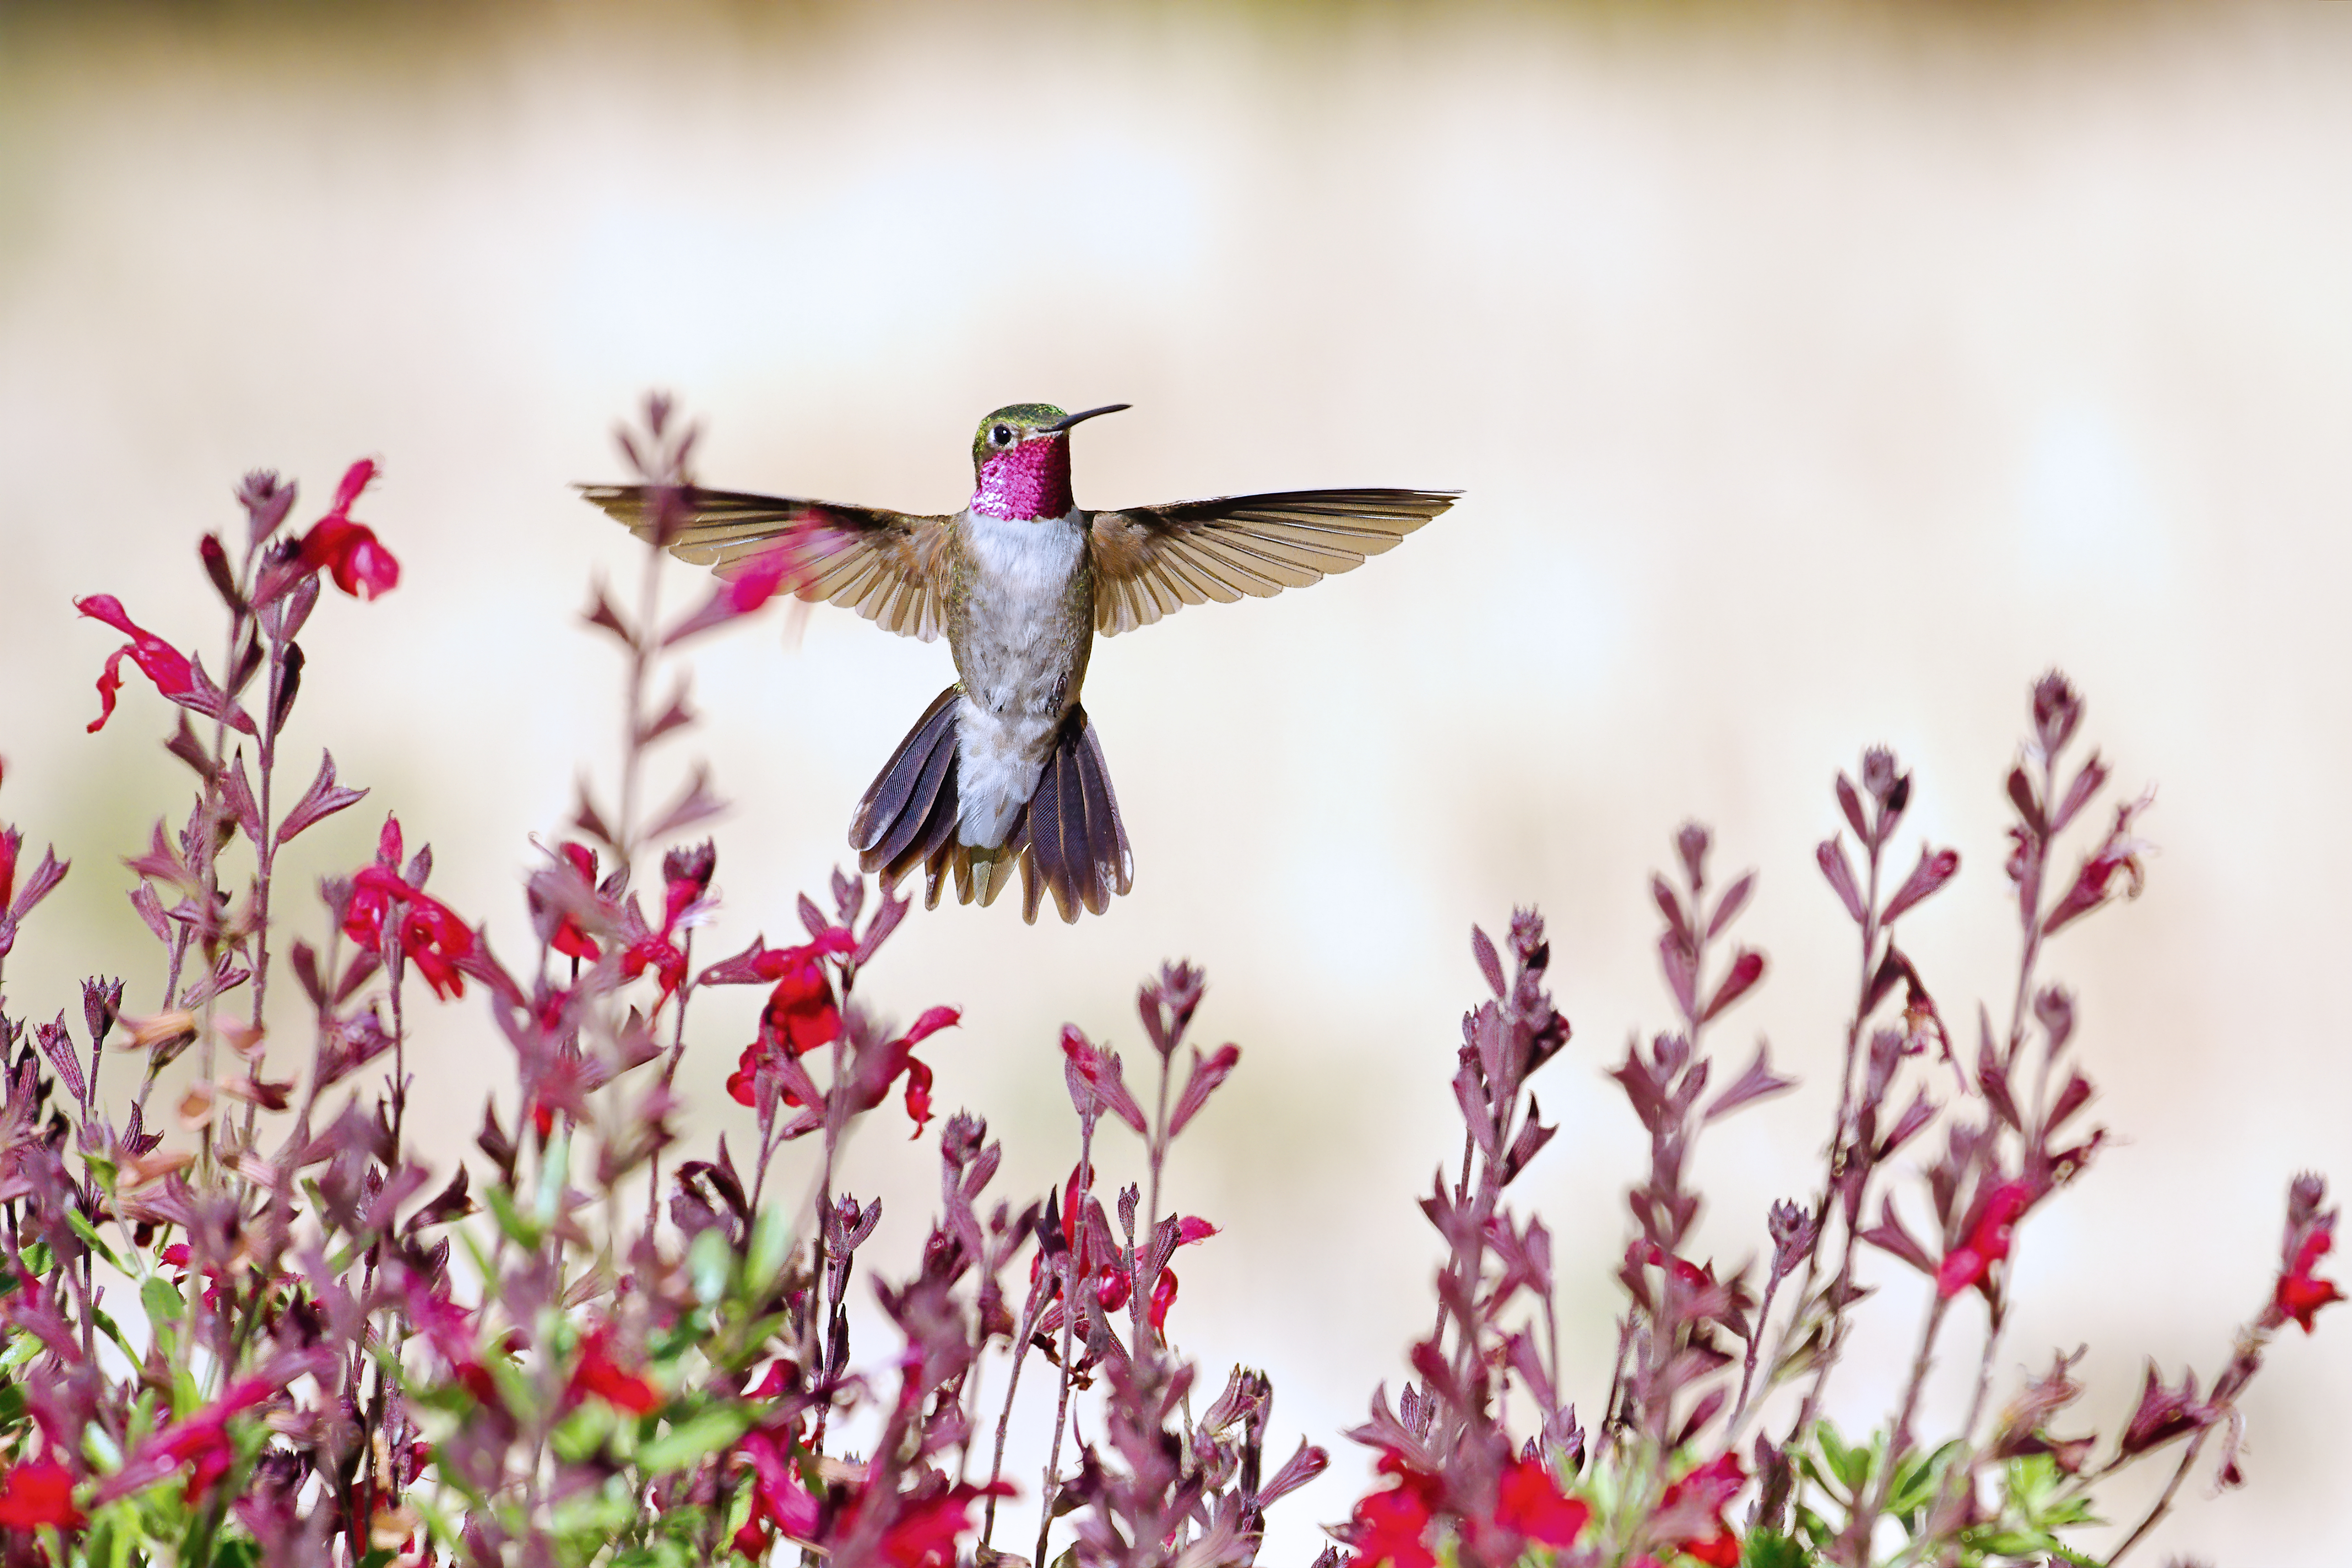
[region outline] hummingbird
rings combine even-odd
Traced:
[[[685,521],[667,539],[673,555],[732,578],[780,539],[793,548],[798,596],[849,607],[891,632],[929,641],[946,636],[959,679],[931,701],[861,799],[848,836],[863,868],[892,886],[919,865],[931,908],[950,879],[960,902],[991,904],[1020,870],[1024,919],[1033,923],[1048,891],[1066,923],[1131,889],[1132,854],[1097,735],[1080,700],[1094,639],[1146,626],[1189,605],[1268,596],[1360,565],[1448,509],[1459,492],[1374,489],[1283,491],[1090,512],[1074,502],[1070,440],[1080,423],[1131,406],[1121,403],[1068,413],[1047,404],[1010,404],[982,419],[971,444],[974,492],[954,515],[917,515],[865,506],[693,488],[680,497]],[[581,486],[584,498],[651,542],[650,486]]]

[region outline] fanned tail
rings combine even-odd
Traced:
[[[953,847],[959,819],[956,710],[961,689],[950,685],[933,700],[882,768],[861,802],[850,831],[850,844],[858,851],[861,870],[880,873],[887,889],[919,864],[926,868],[927,902],[935,908],[941,879]]]
[[[961,689],[950,686],[928,708],[878,773],[860,805],[849,836],[865,871],[880,873],[887,888],[920,865],[925,872],[926,906],[934,907],[950,880],[959,902],[990,904],[1011,884],[1017,863],[1025,921],[1034,923],[1047,892],[1064,921],[1075,924],[1080,910],[1104,913],[1111,898],[1131,889],[1132,857],[1097,739],[1082,708],[1074,708],[1056,734],[1032,795],[1001,846],[991,848],[960,843],[957,710]]]
[[[1097,739],[1081,706],[1073,709],[1056,737],[1018,831],[1024,844],[1022,864],[1024,919],[1034,922],[1044,894],[1049,892],[1064,922],[1075,923],[1080,909],[1100,915],[1107,910],[1110,897],[1129,891],[1132,876],[1131,854]]]

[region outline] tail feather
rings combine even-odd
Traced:
[[[1074,923],[1080,910],[1101,914],[1113,896],[1129,891],[1132,879],[1131,854],[1096,734],[1082,708],[1073,710],[1057,738],[1026,815],[1038,887],[1027,900],[1033,910],[1049,891],[1064,921]]]
[[[1106,910],[1110,896],[1129,893],[1132,883],[1132,857],[1097,735],[1089,723],[1085,725],[1076,758],[1087,805],[1087,846],[1093,874],[1087,886],[1090,895],[1085,906],[1097,914]]]
[[[926,763],[942,748],[952,761],[956,731],[954,708],[961,691],[952,685],[933,700],[893,752],[864,796],[850,830],[851,846],[860,851],[862,867],[870,872],[887,862],[873,858],[895,826],[905,817],[921,785]],[[924,809],[913,815],[919,827],[929,813],[929,801],[926,798]],[[940,784],[935,779],[930,788],[935,792]]]
[[[1082,708],[1073,710],[1055,736],[1034,792],[1000,846],[991,848],[961,843],[957,718],[961,689],[951,686],[932,702],[885,764],[862,800],[849,836],[865,871],[880,872],[887,888],[919,866],[925,872],[925,904],[934,908],[950,882],[959,902],[990,905],[1011,886],[1017,865],[1024,919],[1033,924],[1048,894],[1063,921],[1075,923],[1081,910],[1098,914],[1132,886],[1132,858],[1097,739]]]

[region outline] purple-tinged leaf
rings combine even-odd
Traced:
[[[859,941],[854,954],[854,961],[860,965],[866,964],[903,920],[911,906],[911,895],[895,897],[886,889],[883,893],[881,904],[875,913],[865,934]]]
[[[845,928],[853,927],[863,906],[866,890],[864,878],[849,878],[836,867],[832,870],[830,883],[839,923]]]
[[[339,785],[331,752],[322,751],[320,768],[309,788],[289,811],[277,830],[276,843],[281,847],[314,824],[359,802],[369,793],[364,789],[354,790]]]
[[[1937,1108],[1927,1098],[1924,1090],[1918,1090],[1911,1102],[1876,1149],[1876,1159],[1884,1161],[1927,1127],[1932,1121]]]
[[[608,599],[600,584],[593,588],[593,601],[589,610],[583,612],[583,619],[587,624],[605,630],[614,636],[625,647],[635,650],[637,647],[637,637]]]
[[[1747,1104],[1784,1091],[1795,1086],[1797,1079],[1779,1076],[1771,1071],[1769,1061],[1769,1043],[1759,1041],[1757,1055],[1747,1070],[1713,1100],[1704,1113],[1703,1121],[1713,1122]]]
[[[2052,823],[2052,833],[2063,832],[2089,803],[2107,780],[2111,772],[2095,750],[2073,779]]]
[[[572,826],[609,848],[617,849],[617,842],[613,832],[594,805],[584,779],[579,784],[579,805]]]
[[[805,893],[798,895],[796,908],[804,927],[812,938],[821,937],[826,931],[832,929],[833,923]]]
[[[698,763],[685,790],[656,819],[646,834],[648,839],[658,840],[714,816],[725,809],[725,803],[710,790],[707,769]]]
[[[1938,1273],[1938,1265],[1905,1226],[1894,1209],[1891,1196],[1883,1200],[1882,1216],[1879,1225],[1860,1234],[1858,1238],[1903,1260],[1932,1279]]]
[[[1700,1021],[1705,1023],[1717,1017],[1760,981],[1766,972],[1766,961],[1761,953],[1750,949],[1741,949],[1736,954],[1729,971],[1707,1005]]]
[[[1956,873],[1959,863],[1958,852],[1950,848],[1931,852],[1923,847],[1919,862],[1886,907],[1881,919],[1889,924],[1906,912],[1943,888]]]
[[[692,722],[696,717],[688,701],[687,685],[682,677],[664,711],[657,717],[640,725],[635,733],[635,742],[640,746],[647,745],[666,735]]]
[[[1678,939],[1686,946],[1693,945],[1693,932],[1676,894],[1663,878],[1653,874],[1651,888],[1654,899],[1667,922],[1670,933]],[[1503,994],[1498,986],[1497,994]]]
[[[1838,804],[1846,821],[1861,841],[1867,845],[1870,838],[1866,819],[1860,797],[1852,781],[1842,771],[1837,774],[1835,789]]]
[[[87,1105],[89,1100],[88,1086],[62,1012],[54,1023],[39,1025],[37,1030],[38,1044],[73,1100],[79,1104]]]
[[[45,847],[42,860],[17,889],[14,900],[7,906],[7,914],[12,921],[21,921],[61,882],[68,870],[70,863],[58,859],[52,847]]]
[[[2008,795],[2027,827],[2039,837],[2047,831],[2041,804],[2037,798],[2030,779],[2022,765],[2012,768],[2007,781]]]
[[[306,657],[299,644],[289,642],[285,645],[276,695],[272,703],[269,724],[269,734],[273,742],[284,729],[299,692]],[[311,591],[315,597],[315,579]]]
[[[1539,1107],[1531,1096],[1528,1116],[1502,1160],[1499,1171],[1500,1185],[1508,1186],[1559,1131],[1558,1124],[1545,1125],[1539,1121]]]
[[[192,1009],[242,984],[251,977],[249,970],[236,965],[231,953],[223,953],[211,973],[200,977],[183,990],[180,1006]]]
[[[1854,922],[1859,925],[1865,921],[1866,910],[1863,895],[1843,846],[1841,837],[1821,842],[1817,848],[1817,860],[1826,879]]]
[[[1296,1452],[1248,1501],[1252,1507],[1259,1509],[1316,1479],[1328,1468],[1329,1457],[1327,1451],[1302,1437]]]
[[[2007,1070],[1989,1040],[1981,1041],[1978,1070],[1978,1087],[1996,1116],[2012,1130],[2021,1130],[2021,1120],[2011,1091]]]
[[[2072,1076],[2050,1110],[2043,1131],[2053,1133],[2065,1121],[2084,1108],[2093,1097],[2093,1086],[2084,1075],[2077,1071]]]
[[[1482,973],[1495,996],[1499,999],[1507,995],[1507,983],[1498,955],[1491,941],[1480,928],[1474,924],[1471,933],[1473,953]]]
[[[1689,946],[1672,931],[1661,934],[1658,944],[1662,969],[1679,1010],[1685,1018],[1696,1017],[1697,1014],[1696,989],[1697,980],[1696,956]]]
[[[1066,1059],[1066,1079],[1075,1107],[1083,1118],[1108,1111],[1139,1135],[1146,1134],[1147,1124],[1143,1112],[1124,1082],[1119,1057],[1095,1045],[1075,1026],[1065,1025],[1060,1041]]]
[[[1235,1068],[1242,1055],[1237,1045],[1227,1043],[1212,1055],[1204,1057],[1198,1047],[1193,1047],[1192,1068],[1170,1116],[1169,1136],[1179,1134]]]
[[[169,942],[170,933],[168,919],[152,885],[142,880],[128,896],[144,923],[159,942]]]
[[[238,591],[228,563],[224,544],[215,533],[207,532],[199,541],[199,554],[207,576],[226,607],[234,614],[241,614],[247,606]]]
[[[222,800],[231,818],[250,842],[259,845],[263,833],[259,806],[245,765],[241,747],[220,774]]]
[[[292,945],[289,961],[298,982],[315,1008],[324,1001],[323,988],[318,969],[316,952],[306,940],[297,939]]]
[[[198,885],[196,879],[178,852],[167,840],[163,824],[159,819],[152,826],[150,849],[140,857],[125,858],[125,865],[143,879],[162,880],[180,889],[194,891]]]
[[[1744,909],[1751,897],[1757,879],[1756,872],[1750,871],[1738,878],[1724,894],[1708,923],[1706,935],[1711,939],[1720,935]]]

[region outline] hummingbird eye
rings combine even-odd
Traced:
[[[1010,426],[1001,422],[992,427],[991,439],[993,445],[1003,447],[1009,445],[1012,439],[1012,432]]]

